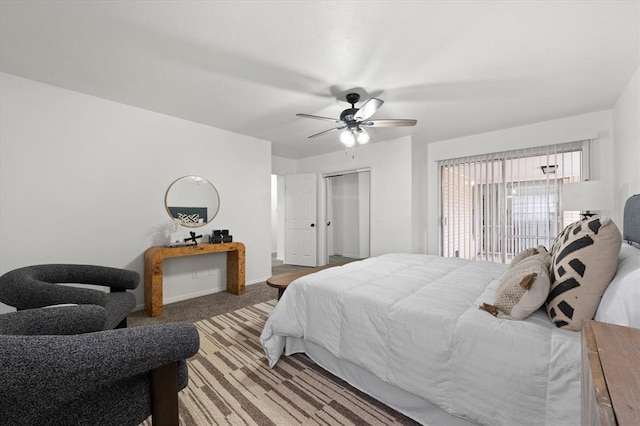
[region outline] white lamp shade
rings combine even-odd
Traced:
[[[369,142],[370,140],[370,136],[366,130],[362,128],[358,128],[357,135],[357,140],[360,145],[365,144]]]
[[[339,138],[342,143],[347,147],[352,147],[354,146],[356,141],[356,137],[351,130],[347,129],[341,133]]]
[[[562,191],[562,210],[567,211],[593,211],[610,210],[612,205],[611,189],[607,188],[604,181],[596,181],[595,180],[563,184]]]

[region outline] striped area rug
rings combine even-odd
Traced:
[[[264,323],[277,301],[273,300],[196,322],[201,337],[200,352],[189,360],[189,386],[179,393],[180,424],[185,426],[198,425],[333,425],[413,425],[417,423],[382,404],[321,369],[304,355],[283,356],[273,370],[268,367],[259,339]],[[151,425],[149,418],[143,425]]]

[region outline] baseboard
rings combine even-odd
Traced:
[[[169,298],[163,300],[163,305],[165,305],[177,302],[207,295],[221,292],[227,289],[223,287],[218,289],[214,288],[192,293],[176,296]],[[263,283],[270,277],[265,277],[255,280],[251,280],[250,282],[246,282],[246,285],[251,285]],[[139,304],[132,310],[137,311],[144,310],[144,303],[143,304]]]

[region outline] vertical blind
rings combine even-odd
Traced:
[[[588,140],[561,144],[439,161],[441,190],[439,199],[441,220],[440,231],[441,255],[506,263],[516,254],[526,248],[542,245],[548,248],[555,237],[565,225],[579,219],[579,212],[562,212],[560,206],[563,183],[580,181],[588,172]]]

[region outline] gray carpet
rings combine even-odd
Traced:
[[[141,326],[173,322],[194,322],[206,319],[242,308],[271,300],[276,299],[278,291],[264,282],[246,286],[246,291],[244,295],[238,296],[225,291],[169,304],[164,305],[163,315],[158,317],[151,317],[143,310],[131,313],[128,317],[128,326]],[[291,265],[283,265],[274,260],[272,268],[273,275],[306,269],[306,267]],[[330,256],[330,264],[341,264],[356,260],[338,256]]]

